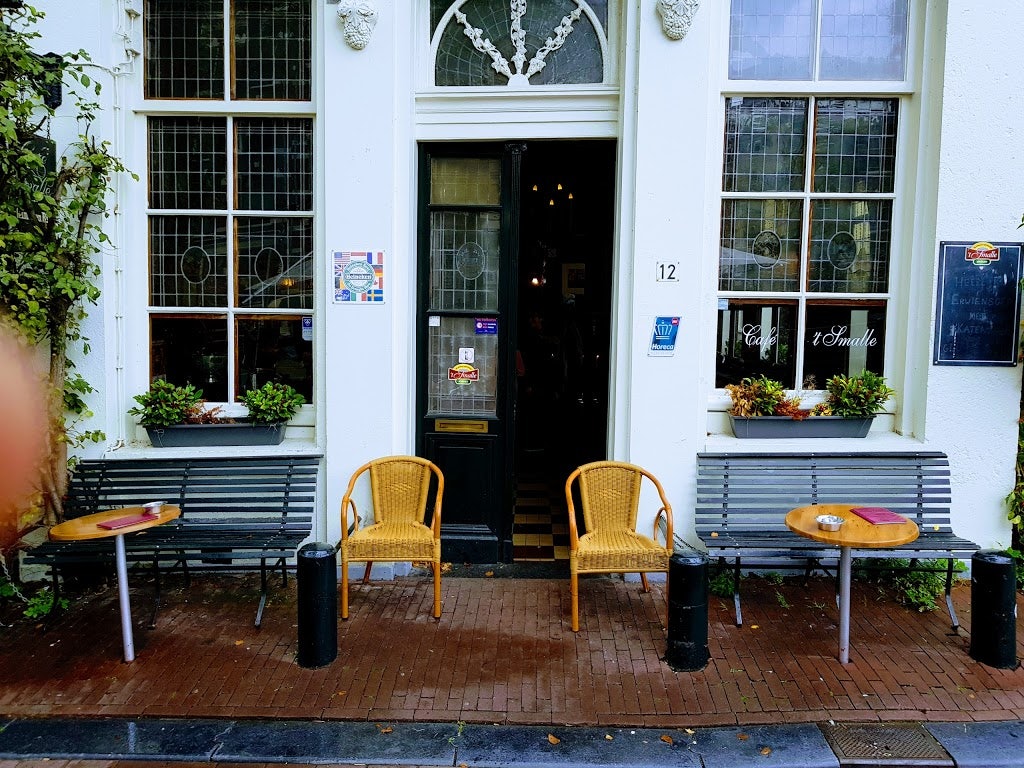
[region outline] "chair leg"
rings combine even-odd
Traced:
[[[578,576],[575,572],[571,574],[570,585],[572,620],[572,632],[579,632],[578,603]]]
[[[441,583],[440,585],[441,570],[440,563],[434,562],[432,563],[434,590],[434,618],[440,619],[441,614]]]
[[[348,561],[343,561],[342,566],[341,603],[341,619],[345,620],[348,619],[349,608],[348,591],[349,586],[348,567]]]
[[[650,586],[647,578],[647,574],[645,572],[641,572],[640,574],[642,585],[643,590],[646,594],[650,592]]]
[[[372,566],[372,561],[368,561],[366,564],[362,581],[365,584],[369,583]]]

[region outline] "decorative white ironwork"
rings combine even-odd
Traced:
[[[516,52],[512,60],[515,65],[516,70],[516,74],[521,74],[523,66],[526,60],[525,33],[521,25],[522,18],[525,14],[527,6],[526,0],[512,0],[511,7],[511,35],[515,48]]]
[[[455,18],[463,25],[465,34],[471,41],[476,49],[488,55],[492,60],[491,67],[507,78],[511,79],[513,75],[509,68],[507,61],[487,38],[483,38],[482,29],[473,27],[468,21],[466,15],[460,11],[455,11]]]
[[[682,40],[689,30],[694,16],[699,6],[699,0],[657,0],[656,9],[661,17],[663,30],[667,37],[673,40]]]
[[[483,30],[472,26],[465,13],[460,10],[454,12],[455,19],[464,27],[464,33],[471,41],[476,49],[489,56],[492,62],[491,67],[508,79],[508,86],[521,87],[529,85],[529,78],[542,70],[546,65],[545,57],[561,48],[573,30],[573,24],[580,19],[584,11],[583,0],[572,0],[577,6],[569,15],[565,16],[530,61],[527,71],[523,74],[523,66],[526,62],[525,31],[522,27],[522,20],[527,10],[527,0],[510,0],[510,31],[515,50],[512,60],[515,71],[510,68],[508,60],[501,54],[489,39],[483,36]]]
[[[378,12],[374,4],[369,0],[340,0],[337,10],[337,14],[343,25],[344,39],[353,50],[363,50],[369,42],[373,30],[378,20]]]
[[[559,49],[573,30],[572,24],[579,19],[583,11],[580,1],[576,0],[577,8],[568,16],[563,17],[559,26],[554,30],[555,34],[554,38],[549,37],[531,61],[526,76],[527,80],[546,66],[545,58],[548,54]]]

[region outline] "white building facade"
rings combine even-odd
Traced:
[[[1005,259],[1016,259],[1024,197],[1024,101],[1017,47],[1024,5],[960,0],[341,0],[78,0],[40,0],[45,50],[87,49],[104,88],[101,133],[140,179],[121,178],[103,261],[101,302],[88,321],[93,350],[79,366],[100,391],[92,406],[107,443],[86,450],[108,457],[161,454],[126,412],[154,377],[201,386],[208,400],[240,413],[239,394],[269,379],[292,382],[309,400],[279,447],[196,449],[193,453],[294,452],[324,456],[316,540],[338,541],[340,500],[352,470],[377,455],[413,453],[435,459],[446,473],[445,558],[488,562],[512,560],[512,509],[524,475],[540,472],[555,480],[581,461],[607,457],[641,464],[661,479],[674,506],[677,534],[693,543],[695,455],[702,450],[944,451],[952,461],[954,530],[986,546],[1010,545],[1004,498],[1013,486],[1021,381],[1016,355],[1017,314],[998,331],[1010,346],[982,345],[984,359],[941,351],[942,244],[997,243]],[[880,372],[897,393],[864,439],[739,440],[730,431],[726,384],[764,372],[815,403],[828,375]],[[654,349],[655,328],[678,317],[674,349]],[[1006,321],[979,309],[978,323]]]

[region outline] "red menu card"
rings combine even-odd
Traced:
[[[98,523],[97,526],[105,529],[114,530],[143,522],[148,522],[158,518],[160,515],[153,515],[142,513],[113,519]]]
[[[898,524],[907,521],[903,517],[885,508],[877,507],[859,507],[851,509],[851,512],[873,524]]]

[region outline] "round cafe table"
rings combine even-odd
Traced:
[[[124,541],[124,534],[133,533],[162,524],[179,517],[181,513],[178,506],[164,504],[156,515],[124,527],[106,528],[99,525],[115,519],[145,514],[144,507],[128,507],[100,512],[72,519],[56,525],[49,530],[49,539],[57,541],[80,541],[113,537],[115,545],[115,557],[125,662],[131,662],[135,659],[130,605],[128,593],[126,556]]]
[[[812,540],[840,547],[839,576],[840,591],[839,612],[839,661],[844,664],[848,663],[849,655],[850,588],[852,555],[852,548],[887,548],[914,541],[919,535],[918,525],[901,515],[902,523],[873,524],[851,512],[853,508],[869,506],[865,504],[822,504],[796,508],[787,513],[785,523],[790,530]],[[816,518],[821,515],[834,515],[844,518],[844,522],[837,531],[822,530],[818,526]]]

